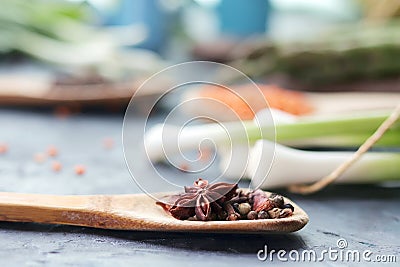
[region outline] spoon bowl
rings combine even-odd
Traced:
[[[0,221],[21,222],[30,222],[50,224],[60,224],[119,230],[152,231],[185,232],[215,232],[238,233],[250,233],[273,232],[280,233],[297,231],[304,227],[309,220],[307,214],[297,205],[285,197],[285,202],[293,205],[295,209],[293,215],[289,217],[277,219],[226,221],[184,221],[178,220],[169,215],[159,206],[155,204],[156,200],[145,194],[123,195],[102,195],[64,196],[14,193],[0,193]],[[173,193],[159,193],[156,197],[164,197]]]

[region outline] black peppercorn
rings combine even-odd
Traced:
[[[283,209],[288,208],[292,210],[293,213],[294,209],[293,205],[292,205],[288,203],[289,204],[284,204],[282,207]]]

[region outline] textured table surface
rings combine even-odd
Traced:
[[[43,265],[66,266],[74,265],[97,266],[208,266],[264,266],[271,263],[257,260],[257,252],[267,244],[269,250],[301,251],[307,249],[312,249],[318,252],[328,248],[337,249],[337,239],[346,239],[347,249],[363,251],[371,249],[373,255],[395,255],[400,262],[400,218],[399,214],[400,188],[387,188],[372,186],[335,186],[310,197],[302,197],[280,191],[302,206],[310,216],[310,223],[299,232],[285,235],[223,235],[176,233],[108,231],[78,227],[43,225],[28,223],[14,223],[0,222],[0,266],[39,266]],[[139,193],[140,191],[131,178],[125,164],[121,142],[121,132],[123,115],[86,114],[73,116],[65,119],[58,119],[47,112],[40,112],[0,109],[0,141],[8,144],[9,152],[0,156],[0,191],[57,194],[110,194]],[[63,170],[57,174],[51,170],[51,159],[39,164],[32,159],[36,153],[45,151],[49,145],[56,145],[60,151],[58,159],[63,165]],[[75,175],[73,168],[77,163],[87,166],[87,172],[81,176]],[[116,146],[111,150],[105,150],[102,144],[104,138],[113,138]],[[326,259],[330,265],[348,265],[354,264]],[[141,174],[146,175],[147,168],[144,164]],[[284,263],[275,258],[273,263]],[[138,124],[142,118],[137,117]]]

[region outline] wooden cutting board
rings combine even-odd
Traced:
[[[53,106],[61,104],[77,103],[87,106],[94,106],[112,103],[116,103],[127,104],[133,95],[145,79],[141,78],[118,82],[105,82],[81,84],[77,83],[73,84],[61,83],[53,77],[49,75],[25,74],[9,74],[5,75],[0,75],[0,105],[5,106]],[[156,87],[151,90],[141,90],[139,96],[144,98],[157,96],[162,94],[164,86]]]

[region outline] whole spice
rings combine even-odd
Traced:
[[[226,202],[225,204],[224,202],[224,207],[225,209],[228,213],[227,221],[228,220],[230,221],[237,220],[241,217],[240,214],[238,214],[230,203]]]
[[[279,216],[279,218],[283,218],[291,216],[293,212],[292,211],[290,208],[286,208],[282,210],[281,209]]]
[[[267,219],[271,216],[269,216],[268,212],[262,210],[262,212],[261,210],[258,214],[258,219]]]
[[[270,198],[272,201],[275,207],[277,207],[281,208],[284,204],[284,200],[282,196],[275,194],[273,195],[271,195]]]
[[[256,220],[258,217],[258,213],[255,211],[250,211],[247,215],[247,219],[252,220]]]
[[[253,210],[254,210],[258,212],[263,211],[267,211],[273,208],[274,206],[274,204],[267,196],[262,190],[258,189],[251,194],[251,196],[253,199]]]
[[[241,215],[246,215],[250,212],[251,208],[251,205],[248,203],[242,203],[238,205],[238,210]]]
[[[176,219],[196,221],[209,221],[218,220],[235,221],[241,219],[255,220],[260,219],[276,219],[291,216],[294,208],[292,205],[284,203],[284,197],[277,195],[271,195],[271,198],[264,192],[260,190],[245,192],[238,188],[237,184],[221,183],[209,184],[207,180],[199,179],[191,186],[185,187],[183,193],[168,196],[161,201],[155,202]],[[283,209],[277,207],[279,204]]]
[[[208,181],[200,178],[196,181],[192,187],[185,187],[185,193],[181,194],[167,210],[176,218],[181,219],[186,219],[187,215],[192,213],[194,208],[194,212],[198,220],[206,221],[211,219],[211,207],[213,206],[217,211],[216,205],[210,205],[216,201],[218,205],[221,203],[231,199],[236,192],[237,184],[221,183],[209,184]],[[156,202],[165,209],[166,209],[166,205],[162,202]],[[228,211],[228,218],[233,212]],[[234,208],[230,205],[232,211]]]
[[[273,209],[268,211],[268,213],[269,217],[273,219],[278,218],[279,218],[281,210],[282,209],[277,208],[273,208]]]
[[[241,216],[236,213],[231,213],[233,214],[229,214],[227,218],[228,221],[235,221],[239,219],[240,217]]]

